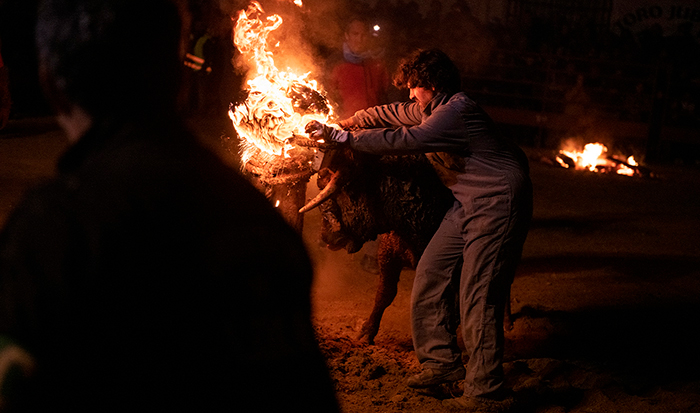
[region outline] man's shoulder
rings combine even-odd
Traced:
[[[475,102],[464,92],[460,91],[460,92],[455,93],[449,97],[448,102],[454,102],[462,104],[475,104]]]
[[[332,71],[335,72],[344,72],[361,69],[364,67],[362,65],[349,62],[345,60],[341,60],[336,62],[330,66]]]
[[[342,52],[335,52],[330,55],[325,61],[325,67],[329,70],[335,70],[339,67],[343,65],[348,62],[344,58]]]
[[[3,260],[11,260],[26,252],[25,249],[35,244],[46,244],[46,239],[64,244],[66,235],[70,233],[67,229],[74,220],[73,207],[71,200],[70,180],[53,178],[35,185],[27,190],[22,198],[9,215],[2,228],[0,239],[0,247]]]
[[[458,92],[448,97],[444,102],[444,106],[454,109],[460,112],[468,111],[469,112],[474,111],[479,105],[473,100],[464,92]]]

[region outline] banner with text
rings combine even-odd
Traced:
[[[687,29],[697,41],[700,28],[700,0],[673,0],[669,1],[659,0],[614,0],[611,15],[611,23],[613,31],[620,33],[623,29],[627,29],[634,33],[638,33],[658,25],[662,30],[664,36],[675,35]]]

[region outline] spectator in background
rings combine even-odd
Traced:
[[[575,84],[566,92],[564,99],[564,114],[568,116],[570,123],[569,135],[578,136],[583,136],[592,128],[596,115],[591,103],[590,95],[585,84],[585,76],[578,73]]]
[[[194,29],[191,35],[191,43],[189,49],[185,55],[185,65],[188,69],[187,78],[189,88],[188,93],[188,111],[193,115],[223,117],[229,120],[225,115],[229,109],[230,99],[229,93],[233,93],[234,87],[230,87],[231,78],[234,74],[231,62],[233,55],[233,44],[231,38],[230,17],[209,12],[203,20],[197,20],[193,22]]]
[[[369,24],[364,20],[357,17],[351,19],[345,28],[342,50],[342,59],[337,58],[330,71],[330,76],[327,85],[328,91],[334,101],[338,103],[338,115],[342,119],[352,116],[356,111],[381,104],[388,103],[388,92],[390,81],[387,69],[384,63],[375,57],[376,53],[370,46],[371,33]],[[365,244],[361,264],[362,268],[371,273],[377,274],[379,270],[377,262],[378,241],[372,241]]]
[[[195,21],[193,24],[192,43],[189,50],[185,55],[184,65],[189,68],[188,77],[189,95],[187,101],[190,110],[195,114],[208,114],[211,104],[215,99],[215,94],[210,87],[212,76],[212,70],[213,58],[215,51],[213,48],[214,40],[212,35],[202,21]]]
[[[0,347],[0,362],[25,359],[24,372],[35,370],[16,397],[3,400],[6,411],[129,411],[208,412],[240,410],[338,412],[330,378],[318,347],[310,317],[311,264],[300,237],[251,184],[202,145],[184,126],[175,109],[182,66],[180,16],[173,0],[48,0],[41,2],[36,33],[41,81],[71,145],[58,162],[56,176],[28,193],[0,232],[0,345],[11,339],[16,345]]]
[[[11,98],[9,86],[9,76],[7,68],[4,64],[1,53],[2,43],[0,38],[0,131],[6,126],[9,118],[11,103]]]
[[[371,34],[369,24],[365,20],[353,17],[345,27],[342,49],[342,58],[336,57],[331,61],[331,67],[326,87],[330,95],[338,105],[338,116],[343,119],[352,116],[356,111],[381,104],[387,103],[387,93],[391,82],[385,64],[377,57],[378,53],[370,48]]]

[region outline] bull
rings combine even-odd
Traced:
[[[332,250],[346,249],[349,254],[360,250],[365,242],[378,238],[378,261],[380,277],[372,311],[355,338],[362,342],[372,344],[379,330],[380,323],[385,310],[394,300],[401,271],[406,267],[415,268],[420,257],[439,226],[445,214],[455,201],[451,191],[443,185],[434,169],[425,155],[383,156],[367,154],[342,147],[327,151],[318,173],[317,182],[320,192],[301,209],[300,214],[319,206],[322,218],[321,239]],[[508,304],[503,327],[508,330],[512,327]]]
[[[415,268],[418,260],[454,199],[450,191],[442,185],[432,166],[424,155],[398,156],[379,156],[353,151],[348,148],[339,148],[327,152],[318,174],[317,183],[320,193],[301,209],[302,214],[318,205],[322,215],[321,238],[331,250],[346,249],[350,254],[359,251],[364,243],[379,237],[377,258],[380,272],[380,278],[373,308],[367,320],[363,323],[357,339],[371,344],[377,334],[384,311],[394,300],[401,271],[405,267]]]

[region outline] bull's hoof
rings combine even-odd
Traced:
[[[514,324],[512,320],[508,319],[506,319],[505,321],[504,319],[503,327],[505,332],[509,332],[513,330],[514,328]]]
[[[374,329],[367,328],[363,326],[363,327],[360,331],[356,336],[355,339],[359,342],[363,344],[372,345],[374,344],[374,340],[377,334],[377,331],[371,331]]]

